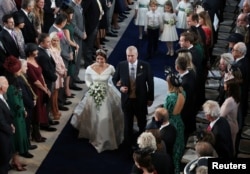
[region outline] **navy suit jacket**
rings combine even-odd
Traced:
[[[12,37],[7,30],[3,29],[0,33],[0,39],[5,50],[5,55],[7,56],[12,55],[18,58],[19,58],[19,54],[20,55],[18,46]]]
[[[135,90],[136,96],[136,100],[138,104],[143,111],[142,115],[143,114],[148,114],[147,107],[147,101],[153,101],[154,99],[154,86],[153,77],[149,63],[139,60],[138,61],[136,75],[136,92]],[[121,93],[121,100],[123,109],[129,97],[130,89],[129,67],[129,65],[127,61],[123,61],[118,64],[118,65],[115,73],[113,77],[113,82],[115,85],[119,81],[121,81],[122,85],[123,86],[127,86],[128,88],[128,93]]]
[[[48,88],[51,90],[52,84],[52,82],[55,82],[57,78],[56,72],[54,59],[48,55],[46,51],[42,48],[38,47],[38,51],[39,51],[38,55],[36,59],[38,63],[41,67],[42,69],[42,73],[43,75]]]
[[[211,131],[214,135],[215,139],[215,143],[214,147],[217,153],[219,158],[232,158],[233,156],[233,152],[234,152],[233,148],[233,144],[231,136],[231,130],[228,122],[224,117],[220,117],[216,123],[214,125],[211,130]]]
[[[12,153],[12,137],[13,133],[12,130],[11,125],[13,122],[13,117],[9,109],[5,103],[0,98],[0,147],[1,145],[0,152],[0,173],[7,173],[8,169],[9,160],[11,159]]]

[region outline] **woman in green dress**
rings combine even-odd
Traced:
[[[177,132],[176,135],[176,139],[173,150],[173,158],[175,169],[175,174],[180,173],[180,163],[184,150],[185,146],[184,139],[184,124],[181,118],[180,114],[185,102],[185,93],[182,88],[181,85],[181,81],[178,76],[172,73],[171,73],[167,76],[168,90],[169,92],[164,102],[164,108],[168,109],[169,115],[169,120],[171,124],[175,127]]]
[[[12,111],[13,116],[15,131],[13,138],[13,142],[14,154],[12,164],[18,171],[21,171],[26,170],[23,166],[19,161],[18,157],[18,153],[22,156],[27,158],[31,158],[34,156],[28,152],[29,147],[29,143],[26,130],[26,125],[25,118],[27,114],[24,106],[22,92],[20,86],[18,82],[17,77],[21,75],[21,64],[20,60],[19,60],[13,56],[8,56],[10,57],[7,57],[3,65],[6,70],[6,79],[7,77],[9,83],[9,87],[7,91],[7,102],[9,106],[11,113]]]

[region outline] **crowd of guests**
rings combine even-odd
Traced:
[[[62,115],[61,111],[66,111],[70,109],[66,106],[72,103],[66,99],[75,97],[71,90],[83,90],[75,84],[86,83],[78,77],[81,64],[86,68],[95,61],[96,54],[95,49],[104,48],[100,43],[105,39],[105,36],[113,37],[117,37],[119,27],[118,23],[124,20],[131,9],[129,7],[133,2],[129,0],[84,0],[9,0],[0,2],[0,68],[1,104],[0,141],[2,145],[0,152],[0,173],[6,174],[10,168],[19,171],[24,171],[27,164],[23,164],[19,159],[19,155],[26,158],[32,158],[33,156],[29,151],[37,148],[37,145],[32,145],[30,140],[40,143],[45,142],[47,138],[42,135],[41,130],[52,132],[57,130],[53,125],[59,124],[59,120]]]
[[[118,22],[123,20],[130,9],[128,5],[134,2],[127,0],[83,0],[62,1],[56,0],[25,0],[19,1],[10,0],[0,4],[2,9],[0,15],[2,19],[0,37],[0,102],[1,114],[0,142],[4,145],[0,152],[0,173],[8,173],[9,163],[11,159],[11,166],[20,171],[26,170],[25,165],[19,159],[19,155],[28,158],[34,157],[28,151],[38,147],[31,144],[30,139],[40,143],[46,141],[39,130],[56,131],[53,125],[59,124],[61,114],[60,110],[69,110],[64,106],[72,103],[65,99],[74,97],[70,89],[81,90],[75,83],[85,83],[78,77],[81,63],[84,62],[86,84],[89,89],[85,96],[74,111],[71,124],[79,130],[79,138],[88,138],[98,152],[116,149],[122,144],[130,148],[137,144],[139,149],[132,154],[135,162],[131,173],[180,173],[182,169],[181,162],[187,140],[189,136],[196,132],[196,115],[199,110],[203,109],[209,124],[205,132],[208,136],[203,137],[200,141],[210,143],[218,157],[231,158],[237,153],[237,137],[242,127],[242,122],[247,113],[247,97],[249,78],[248,71],[249,33],[248,16],[250,5],[249,0],[244,0],[242,13],[238,16],[236,31],[228,38],[230,53],[221,54],[220,64],[223,87],[220,91],[220,106],[216,101],[205,100],[205,85],[209,63],[212,58],[211,52],[216,36],[215,30],[212,25],[215,13],[222,22],[222,11],[223,1],[213,9],[209,1],[204,0],[200,3],[192,3],[187,0],[176,1],[136,0],[135,5],[135,25],[139,25],[139,39],[143,39],[143,30],[148,36],[148,59],[152,58],[157,52],[159,39],[167,44],[167,55],[174,56],[173,42],[178,40],[181,48],[177,52],[177,57],[175,61],[175,70],[171,68],[166,68],[168,92],[165,101],[162,101],[162,107],[156,109],[152,122],[147,125],[146,115],[148,114],[147,107],[152,105],[154,98],[154,85],[153,76],[149,63],[138,59],[138,49],[134,46],[129,46],[126,51],[127,60],[120,62],[115,68],[107,63],[107,55],[101,43],[105,40],[105,36],[117,37]],[[136,135],[133,130],[135,115],[139,131]],[[182,33],[178,37],[176,28]],[[213,156],[212,152],[205,155]],[[241,20],[242,16],[246,24]],[[209,145],[204,148],[210,149]]]

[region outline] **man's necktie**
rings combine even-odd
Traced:
[[[132,64],[130,70],[130,79],[134,81],[135,79],[135,68]]]
[[[208,125],[207,130],[209,132],[211,132],[211,128],[212,129],[210,125]]]

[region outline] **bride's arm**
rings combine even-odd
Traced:
[[[85,72],[85,82],[87,87],[89,88],[91,84],[93,81],[91,77],[90,71],[90,67],[87,67],[86,71]]]

